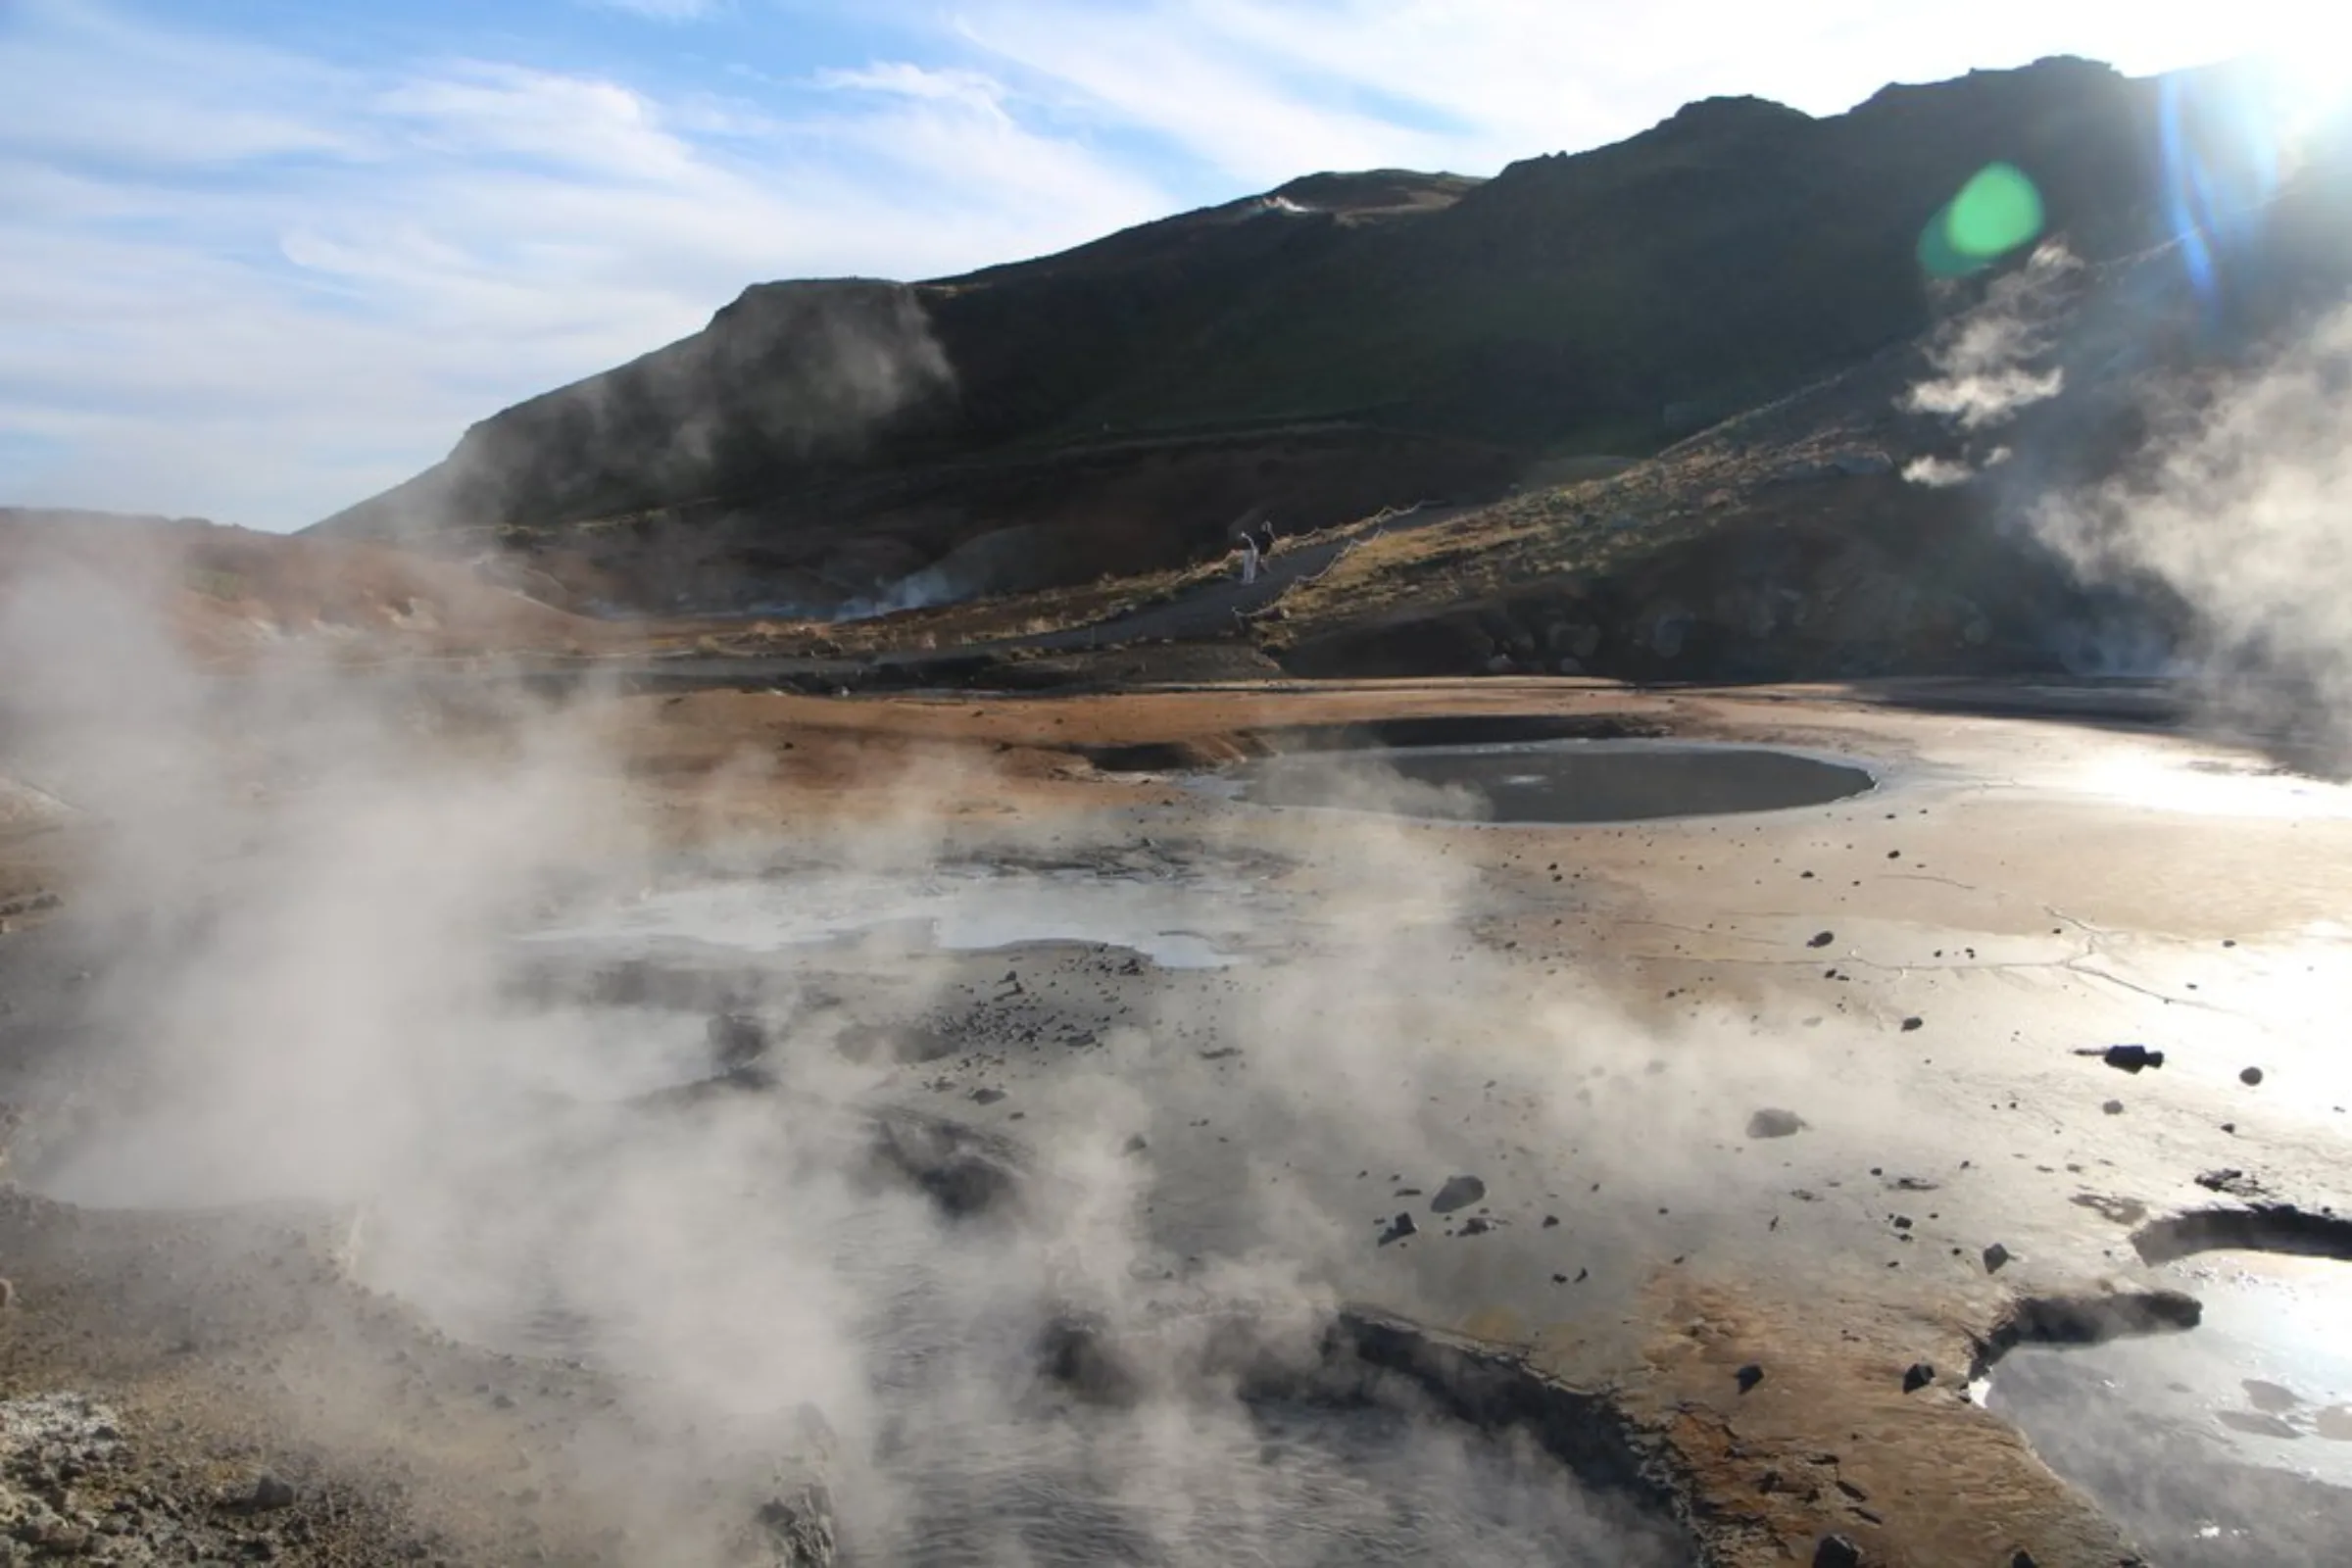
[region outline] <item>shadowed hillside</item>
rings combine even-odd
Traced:
[[[1516,163],[1489,181],[1394,172],[1305,177],[1266,195],[1148,224],[1059,255],[921,284],[844,280],[757,284],[693,337],[484,420],[434,469],[319,526],[342,536],[422,535],[444,550],[525,562],[555,597],[647,609],[766,607],[827,614],[1046,587],[1180,565],[1222,551],[1238,526],[1268,516],[1286,533],[1331,525],[1389,505],[1494,498],[1544,460],[1600,452],[1634,456],[1923,332],[1938,309],[1916,253],[1922,228],[1980,168],[2002,160],[2028,172],[2046,206],[2047,228],[2090,264],[2136,254],[2168,234],[2157,84],[2078,60],[2055,60],[1933,85],[1889,87],[1846,115],[1822,120],[1753,99],[1708,100],[1616,146]]]

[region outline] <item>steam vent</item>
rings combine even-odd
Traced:
[[[399,13],[41,0],[0,12],[0,1562],[760,1568],[1289,1567],[2222,1568],[2352,1562],[2352,1066],[2339,1024],[2352,983],[2352,74],[2262,9],[1964,18],[1924,54],[1916,7],[1669,7],[1598,47],[1574,7],[986,5],[959,20],[671,0]]]

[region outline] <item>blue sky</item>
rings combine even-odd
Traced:
[[[2036,0],[1934,6],[1907,0],[0,0],[0,502],[155,511],[276,528],[300,526],[435,462],[473,419],[693,331],[751,281],[808,274],[934,275],[1056,249],[1135,221],[1262,189],[1315,169],[1398,166],[1491,172],[1511,159],[1612,141],[1712,92],[1757,92],[1816,113],[1837,113],[1880,86],[2076,51],[2147,72],[2279,44],[2306,12],[2300,0],[2178,7]]]

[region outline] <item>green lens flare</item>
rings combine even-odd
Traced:
[[[2040,194],[2029,176],[2012,165],[1996,162],[1980,171],[1931,221],[1919,240],[1919,259],[1928,271],[1938,277],[1955,277],[1976,271],[2035,239],[2043,229],[2044,210]]]

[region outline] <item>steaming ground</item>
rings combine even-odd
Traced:
[[[8,846],[65,900],[0,941],[0,1043],[20,1118],[0,1248],[16,1286],[0,1395],[104,1399],[132,1467],[77,1506],[152,1491],[236,1549],[330,1561],[779,1562],[810,1481],[830,1491],[843,1545],[878,1561],[1804,1561],[1834,1532],[1882,1561],[2119,1562],[2124,1532],[1966,1394],[1972,1365],[2024,1298],[2114,1299],[2171,1282],[2132,1250],[2132,1227],[2173,1211],[2246,1204],[2196,1180],[2230,1168],[2273,1202],[2335,1206],[2348,1068],[2329,1048],[2352,796],[2242,754],[2169,736],[1919,712],[1814,692],[1665,696],[1489,683],[998,702],[824,703],[734,693],[530,708],[344,710],[301,682],[241,697],[148,693],[134,727],[61,699],[18,721],[9,764],[75,810]],[[1074,749],[1144,745],[1212,757],[1243,731],[1414,711],[1600,714],[1677,736],[1784,745],[1870,768],[1872,794],[1766,814],[1552,828],[1259,808],[1152,776],[1100,774]],[[1374,1379],[1330,1338],[1341,1309],[1424,1325],[1423,1363]],[[1348,805],[1413,804],[1415,788],[1369,764],[1348,779]],[[2167,1054],[2132,1075],[2079,1051],[2132,1042]],[[2296,1560],[2249,1501],[2247,1561]],[[290,1509],[252,1506],[261,1473],[294,1480]]]

